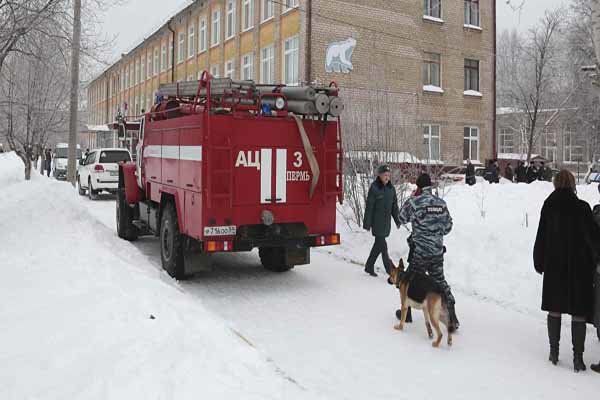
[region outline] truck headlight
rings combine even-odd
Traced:
[[[275,105],[276,109],[281,110],[285,107],[285,102],[284,98],[280,97],[278,97],[275,102]]]

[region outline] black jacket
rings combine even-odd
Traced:
[[[576,316],[591,316],[593,309],[593,281],[598,243],[600,243],[600,230],[594,222],[589,204],[581,200],[571,191],[562,189],[554,191],[545,202],[542,209],[534,250],[534,265],[537,272],[543,274],[542,310],[550,312],[564,313]]]
[[[392,217],[398,226],[400,222],[399,217],[399,210],[396,190],[390,181],[385,187],[378,177],[371,185],[368,195],[363,224],[364,229],[371,230],[374,236],[388,237],[391,230],[391,219]]]
[[[527,170],[525,166],[523,165],[519,165],[516,170],[516,181],[519,182],[527,182]]]

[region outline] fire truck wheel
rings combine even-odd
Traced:
[[[183,238],[179,231],[177,215],[175,207],[173,203],[168,203],[165,207],[162,213],[160,228],[161,259],[163,268],[170,276],[178,280],[185,279]]]
[[[78,175],[77,180],[77,184],[78,194],[81,196],[85,196],[86,192],[85,187],[84,189],[81,185],[80,178]]]
[[[133,219],[132,210],[126,203],[124,189],[119,189],[117,193],[116,210],[116,223],[118,236],[123,239],[130,241],[135,241],[138,237],[138,228],[132,223]]]
[[[284,272],[288,271],[293,268],[293,265],[285,265],[285,248],[270,248],[264,247],[259,249],[259,255],[262,264],[265,269],[270,271],[277,272]]]

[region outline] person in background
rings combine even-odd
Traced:
[[[391,169],[388,165],[383,165],[378,168],[378,176],[371,185],[368,193],[363,224],[364,229],[371,232],[375,239],[373,246],[365,266],[365,272],[370,275],[376,277],[374,266],[376,260],[381,254],[385,269],[388,273],[391,269],[391,261],[389,257],[386,239],[389,235],[391,230],[391,219],[393,218],[399,228],[399,212],[398,201],[396,191],[391,182]]]
[[[516,179],[517,183],[525,183],[527,180],[527,170],[523,161],[519,161],[516,171]]]
[[[594,280],[594,294],[595,298],[594,303],[594,314],[592,319],[594,324],[596,328],[598,338],[600,341],[600,260],[597,260],[595,273]],[[593,215],[596,225],[600,227],[600,204],[597,204],[593,210]],[[591,366],[592,370],[600,374],[600,360],[598,363]],[[600,193],[600,183],[598,186],[598,190]]]
[[[586,319],[592,314],[594,297],[593,284],[600,238],[600,228],[594,223],[592,211],[589,204],[577,198],[575,178],[568,170],[561,170],[554,180],[555,191],[546,199],[542,208],[533,254],[535,270],[543,276],[542,310],[548,312],[547,321],[548,335],[550,347],[549,361],[556,365],[559,360],[559,345],[561,333],[561,314],[568,314],[572,316],[571,325],[573,352],[573,363],[575,372],[587,370],[583,358],[586,333]]]
[[[45,156],[45,161],[44,159],[45,165],[45,169],[47,173],[47,176],[50,177],[51,167],[52,157],[52,153],[50,149],[46,149]]]
[[[512,165],[509,162],[505,168],[504,177],[511,182],[515,181],[514,180],[514,173]]]
[[[468,159],[467,162],[466,172],[465,181],[468,185],[472,186],[475,185],[476,181],[475,168],[470,159]]]
[[[537,172],[537,180],[542,181],[544,181],[546,176],[546,168],[544,163],[542,160],[540,167]]]
[[[530,163],[528,167],[527,168],[527,183],[531,183],[537,180],[539,174],[538,173],[538,168],[534,163]]]

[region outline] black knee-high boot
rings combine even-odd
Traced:
[[[584,346],[585,348],[586,329],[587,329],[585,321],[572,321],[571,329],[572,331],[572,336],[574,368],[575,372],[583,371],[587,370],[583,360]]]
[[[549,360],[555,365],[557,365],[559,357],[559,346],[561,330],[561,317],[559,317],[548,315],[547,319],[548,335],[550,347],[550,351]]]

